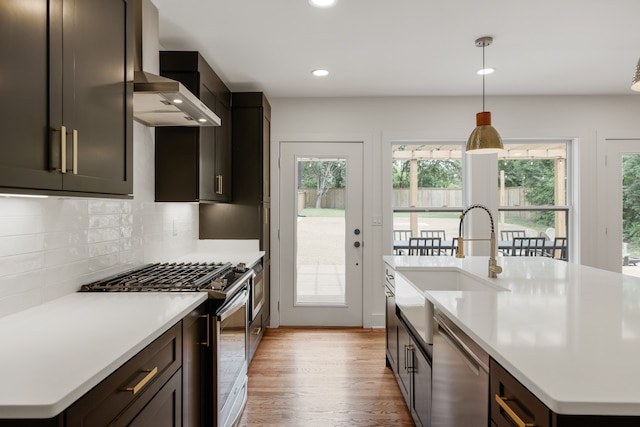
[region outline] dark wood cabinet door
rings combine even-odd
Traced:
[[[115,427],[178,427],[182,426],[182,401],[181,370],[179,369],[163,386],[148,402],[144,402],[144,406],[140,410],[136,404],[134,404],[122,413],[110,426]]]
[[[416,345],[414,345],[413,356],[413,384],[412,409],[413,415],[417,425],[430,426],[431,406],[431,396],[432,392],[431,387],[431,366],[429,360]]]
[[[385,289],[386,297],[386,347],[387,363],[397,375],[398,369],[398,324],[396,314],[396,309],[395,298],[393,294],[389,289]]]
[[[231,137],[232,119],[231,108],[229,104],[224,101],[222,96],[216,99],[216,113],[221,119],[223,126],[215,127],[215,174],[218,178],[216,191],[214,200],[221,202],[230,202],[232,199],[232,158]]]
[[[198,200],[207,201],[217,201],[217,194],[219,182],[216,169],[216,139],[217,127],[203,127],[198,129],[199,135],[199,171],[193,171],[199,174],[199,187]],[[214,93],[208,89],[205,85],[201,85],[200,94],[200,99],[215,112],[216,98]]]
[[[0,95],[12,102],[3,104],[0,119],[3,136],[0,142],[0,187],[31,192],[39,190],[127,195],[132,193],[132,56],[133,30],[131,17],[133,2],[125,0],[30,0],[28,9],[23,0],[5,0],[0,3],[0,48],[3,53],[0,82]],[[74,137],[78,142],[75,150]]]
[[[182,427],[198,427],[204,425],[205,375],[206,371],[205,360],[205,351],[210,351],[213,344],[207,333],[211,331],[211,324],[212,320],[206,313],[205,304],[193,311],[183,319],[183,349],[182,372]]]
[[[64,8],[73,12],[65,14],[63,24],[63,89],[62,122],[67,128],[67,172],[63,177],[63,189],[69,191],[122,194],[132,194],[132,70],[132,11],[133,1],[121,0],[86,0],[82,1],[64,0]]]
[[[30,0],[28,9],[24,0],[2,0],[0,4],[0,51],[2,55],[0,62],[0,95],[4,101],[0,109],[0,127],[3,131],[0,140],[0,187],[23,188],[33,188],[59,190],[62,186],[62,177],[60,173],[50,171],[50,147],[59,157],[60,141],[59,131],[57,137],[49,129],[49,53],[53,57],[59,50],[50,51],[50,47],[55,45],[55,39],[50,42],[48,29],[51,23],[52,30],[59,28],[62,16],[61,1]],[[61,82],[57,82],[55,90],[61,90]]]
[[[397,376],[399,385],[406,402],[410,407],[411,387],[411,375],[410,368],[413,362],[412,357],[412,353],[410,349],[412,345],[412,341],[408,331],[401,321],[398,320],[398,329],[397,327],[398,335],[398,372]]]

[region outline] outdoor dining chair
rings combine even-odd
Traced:
[[[500,235],[500,240],[506,241],[511,240],[512,240],[516,237],[526,237],[526,233],[525,230],[501,230]]]
[[[440,255],[442,248],[442,242],[441,238],[437,237],[418,237],[414,238],[409,238],[409,255],[432,256]]]
[[[545,244],[545,237],[513,237],[513,243],[510,255],[513,256],[544,256],[545,252],[544,248]]]

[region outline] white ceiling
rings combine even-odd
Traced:
[[[482,64],[482,50],[473,44],[479,36],[493,36],[493,44],[485,49],[485,65],[496,68],[496,72],[486,77],[486,95],[521,95],[636,94],[630,90],[631,79],[640,54],[640,0],[339,0],[335,7],[328,9],[311,8],[307,0],[152,0],[160,12],[160,44],[167,50],[198,50],[233,91],[263,91],[270,97],[381,96],[441,96],[482,95],[482,77],[475,74]],[[315,68],[327,68],[331,74],[323,79],[309,74]]]

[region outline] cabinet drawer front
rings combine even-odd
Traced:
[[[122,411],[143,395],[154,395],[180,367],[182,363],[182,339],[180,322],[167,331],[76,402],[67,410],[67,426],[80,426],[87,427],[107,424],[117,417]]]
[[[551,412],[544,404],[499,364],[491,358],[490,363],[490,418],[497,427],[512,427],[520,422],[526,425],[534,425],[537,427],[549,427]]]

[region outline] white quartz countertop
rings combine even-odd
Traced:
[[[207,298],[207,293],[194,292],[174,293],[151,292],[147,293],[74,293],[17,313],[0,318],[0,418],[48,418],[56,416],[185,316]]]
[[[383,259],[400,273],[404,272],[414,280],[429,280],[429,272],[440,271],[465,272],[491,284],[488,290],[462,291],[425,291],[426,297],[443,312],[552,410],[561,414],[608,415],[640,415],[640,279],[607,271],[542,257],[500,257],[497,263],[505,269],[496,279],[488,278],[488,257],[412,257],[390,256]]]

